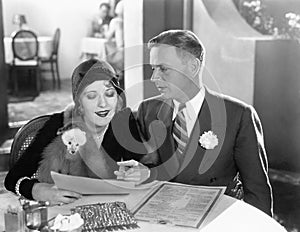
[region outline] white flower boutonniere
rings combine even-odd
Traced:
[[[218,140],[217,135],[212,132],[213,131],[207,131],[209,132],[204,132],[200,137],[199,141],[202,147],[206,149],[214,149],[218,144]]]

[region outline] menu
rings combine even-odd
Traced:
[[[150,188],[158,184],[156,180],[150,183],[138,185],[134,182],[120,180],[112,179],[97,179],[85,177],[67,175],[58,173],[51,170],[51,176],[55,184],[58,188],[72,191],[80,193],[84,195],[105,194],[105,195],[110,194],[129,194],[131,190],[146,189]]]
[[[156,188],[151,192],[138,204],[134,210],[134,215],[137,220],[145,221],[154,223],[193,228],[199,228],[213,207],[218,201],[225,191],[225,187],[211,187],[191,185],[187,185],[176,183],[172,183],[166,182]]]

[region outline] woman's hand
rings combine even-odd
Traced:
[[[150,176],[150,172],[149,168],[138,162],[134,160],[130,160],[128,161],[124,161],[118,162],[116,163],[120,166],[119,170],[114,172],[114,174],[118,177],[116,178],[120,180],[131,181],[136,182],[137,185],[142,183],[147,180]]]
[[[81,195],[75,192],[64,190],[59,189],[55,186],[53,184],[43,183],[35,183],[32,189],[32,195],[35,200],[40,201],[48,201],[51,205],[62,204],[66,204],[71,203],[80,198],[81,198]]]

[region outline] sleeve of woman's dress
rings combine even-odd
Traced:
[[[39,131],[30,145],[24,152],[23,154],[15,164],[9,171],[6,177],[4,182],[6,189],[15,193],[15,187],[18,180],[23,177],[30,177],[37,171],[41,158],[41,154],[43,150],[53,139],[56,135],[57,130],[62,124],[62,114],[53,114],[50,118],[45,124]],[[26,179],[21,182],[19,187],[19,191],[21,195],[27,198],[32,200],[32,188],[35,182],[39,182],[35,179],[28,180]]]

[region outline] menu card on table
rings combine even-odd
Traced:
[[[55,184],[58,188],[73,191],[80,193],[84,195],[105,194],[129,194],[131,190],[146,189],[150,188],[158,183],[155,181],[150,183],[139,185],[137,186],[135,182],[126,181],[113,179],[97,179],[85,177],[67,175],[58,173],[51,171],[51,175],[53,180]]]
[[[156,188],[145,197],[136,207],[133,212],[134,216],[138,220],[155,223],[192,228],[199,228],[202,223],[222,195],[225,191],[225,187],[211,187],[191,185],[187,185],[176,183],[172,183],[166,182]]]

